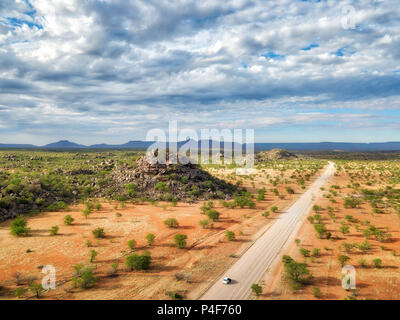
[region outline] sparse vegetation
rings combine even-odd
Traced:
[[[134,254],[127,257],[126,258],[125,263],[127,267],[128,271],[139,270],[146,270],[150,268],[151,260],[151,256],[147,254],[140,255]]]
[[[179,225],[178,221],[174,218],[169,218],[165,220],[164,223],[167,227],[172,228],[178,228],[179,226]]]
[[[187,235],[181,234],[176,234],[174,237],[174,241],[178,248],[183,249],[185,248],[187,244],[186,239],[187,239]]]
[[[98,278],[94,276],[94,268],[88,266],[86,267],[80,264],[75,266],[74,265],[73,272],[72,283],[75,288],[87,289],[93,286],[98,280]]]
[[[64,218],[64,224],[67,225],[72,225],[74,221],[74,217],[73,219],[71,215],[66,215]]]
[[[104,230],[104,228],[100,228],[100,227],[92,231],[93,234],[96,239],[103,238],[107,237],[106,236]]]
[[[12,221],[10,226],[11,234],[17,236],[21,237],[22,236],[28,236],[30,231],[31,230],[27,227],[27,223],[25,219],[21,216],[19,217],[13,221]]]
[[[150,233],[149,232],[146,236],[146,239],[149,246],[152,246],[154,243],[156,236],[154,234]]]
[[[235,240],[235,233],[233,231],[227,230],[225,233],[225,235],[228,241],[231,241]]]
[[[257,284],[253,284],[251,287],[251,289],[254,295],[259,296],[262,294],[262,288],[261,286]]]
[[[135,249],[136,245],[136,240],[132,239],[127,242],[128,248],[132,251]]]
[[[55,236],[58,235],[59,227],[57,226],[52,226],[49,231],[49,232],[51,236]]]

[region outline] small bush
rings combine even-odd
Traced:
[[[72,283],[75,288],[87,289],[88,288],[94,285],[98,280],[98,278],[94,276],[94,271],[93,267],[85,267],[82,265],[77,265],[73,268],[74,270],[73,272],[74,276],[72,278]]]
[[[187,243],[186,241],[187,237],[186,235],[182,234],[176,234],[174,237],[174,241],[178,248],[182,249],[186,247]]]
[[[145,270],[149,269],[151,262],[151,256],[146,254],[144,255],[137,255],[136,254],[126,257],[125,263],[129,271],[138,270]]]
[[[112,263],[111,265],[111,269],[113,274],[116,274],[118,271],[119,264],[117,263]]]
[[[52,226],[49,231],[50,235],[52,236],[56,236],[58,234],[59,228],[58,226]]]
[[[359,263],[362,268],[366,268],[367,266],[367,264],[366,259],[362,258],[359,260]]]
[[[71,215],[68,215],[64,217],[64,224],[67,225],[72,225],[73,221],[74,223],[74,217],[73,219]]]
[[[372,262],[375,268],[381,268],[382,266],[382,260],[379,258],[375,258],[377,259],[373,259]]]
[[[287,193],[290,194],[294,194],[295,192],[293,188],[287,187],[286,190]]]
[[[130,250],[133,251],[135,249],[136,245],[136,241],[133,239],[132,239],[128,241],[127,244]]]
[[[304,257],[310,257],[310,250],[304,249],[305,248],[300,248],[299,250],[301,255]]]
[[[165,192],[169,191],[169,189],[168,185],[164,182],[158,182],[155,186],[154,188],[156,191]]]
[[[210,220],[215,221],[219,219],[220,213],[217,211],[213,209],[210,209],[206,211],[206,214],[207,216]]]
[[[105,238],[105,233],[103,228],[97,228],[91,232],[93,233],[93,234],[96,239],[101,238]]]
[[[35,293],[36,298],[40,299],[42,292],[43,294],[44,290],[41,284],[35,283],[36,282],[31,282],[29,285],[29,289],[34,295]]]
[[[12,221],[10,226],[11,234],[17,236],[28,236],[30,231],[30,230],[31,229],[27,228],[27,223],[25,219],[21,216],[19,217],[13,221]]]
[[[90,252],[90,263],[93,263],[95,260],[98,254],[99,253],[95,250],[93,248]]]
[[[318,299],[322,298],[322,293],[319,287],[313,287],[313,293],[314,297]]]
[[[346,262],[350,260],[350,257],[343,255],[338,255],[338,259],[342,267],[344,266]]]
[[[209,220],[200,220],[199,222],[200,226],[204,229],[206,229],[209,224]]]
[[[165,220],[164,223],[167,227],[172,228],[178,228],[179,226],[179,225],[178,221],[174,218],[169,218]]]
[[[254,295],[255,294],[257,296],[261,295],[262,291],[262,287],[261,286],[257,284],[253,284],[251,287],[251,289]]]
[[[312,277],[305,263],[299,263],[294,260],[289,256],[285,255],[282,259],[283,263],[284,263],[285,271],[286,278],[290,281],[293,289],[295,290],[299,288],[301,286],[307,284],[311,281]]]
[[[315,257],[320,257],[321,253],[320,249],[317,248],[313,248],[312,252],[312,256]]]
[[[225,235],[228,241],[232,241],[235,240],[235,233],[233,231],[227,230],[226,229]]]
[[[155,238],[155,235],[151,233],[149,233],[146,235],[146,239],[149,246],[152,246],[154,242]]]
[[[25,288],[21,287],[17,288],[14,291],[14,293],[17,298],[21,298],[25,292],[26,290]]]

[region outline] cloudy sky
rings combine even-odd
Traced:
[[[85,144],[100,143],[121,143],[144,138],[150,128],[168,128],[168,120],[177,120],[180,128],[254,128],[258,142],[337,141],[400,141],[400,4],[398,0],[362,0],[348,1],[326,0],[281,0],[277,1],[237,0],[142,0],[0,0],[0,142],[41,144],[66,139]]]

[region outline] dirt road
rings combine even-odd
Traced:
[[[230,269],[226,271],[225,275],[233,279],[233,283],[229,285],[222,284],[222,279],[218,279],[200,299],[203,300],[243,300],[248,299],[251,293],[251,285],[258,282],[263,276],[266,271],[278,256],[280,251],[295,231],[296,227],[304,216],[308,213],[312,206],[317,195],[321,192],[320,189],[335,172],[334,163],[330,162],[328,167],[324,172],[295,203],[285,212],[277,220],[238,260]]]

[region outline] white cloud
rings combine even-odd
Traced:
[[[364,121],[363,110],[374,112],[399,109],[400,77],[400,38],[398,31],[400,24],[400,7],[395,0],[321,1],[247,1],[196,1],[192,0],[168,1],[152,0],[112,1],[48,0],[10,1],[0,3],[0,116],[4,118],[1,134],[24,131],[26,135],[37,135],[40,130],[52,136],[56,128],[64,127],[66,134],[73,136],[86,136],[95,143],[97,132],[113,133],[113,139],[143,138],[145,130],[168,119],[177,119],[189,125],[220,126],[252,125],[258,127],[300,126],[304,124],[316,124],[320,121],[331,121],[348,118],[347,109],[357,113],[355,121]],[[351,3],[356,9],[357,29],[344,31],[341,24],[342,16],[341,7]],[[369,117],[365,123],[373,127],[390,118]],[[332,109],[343,110],[343,114],[333,113]],[[133,132],[140,136],[130,137]]]

